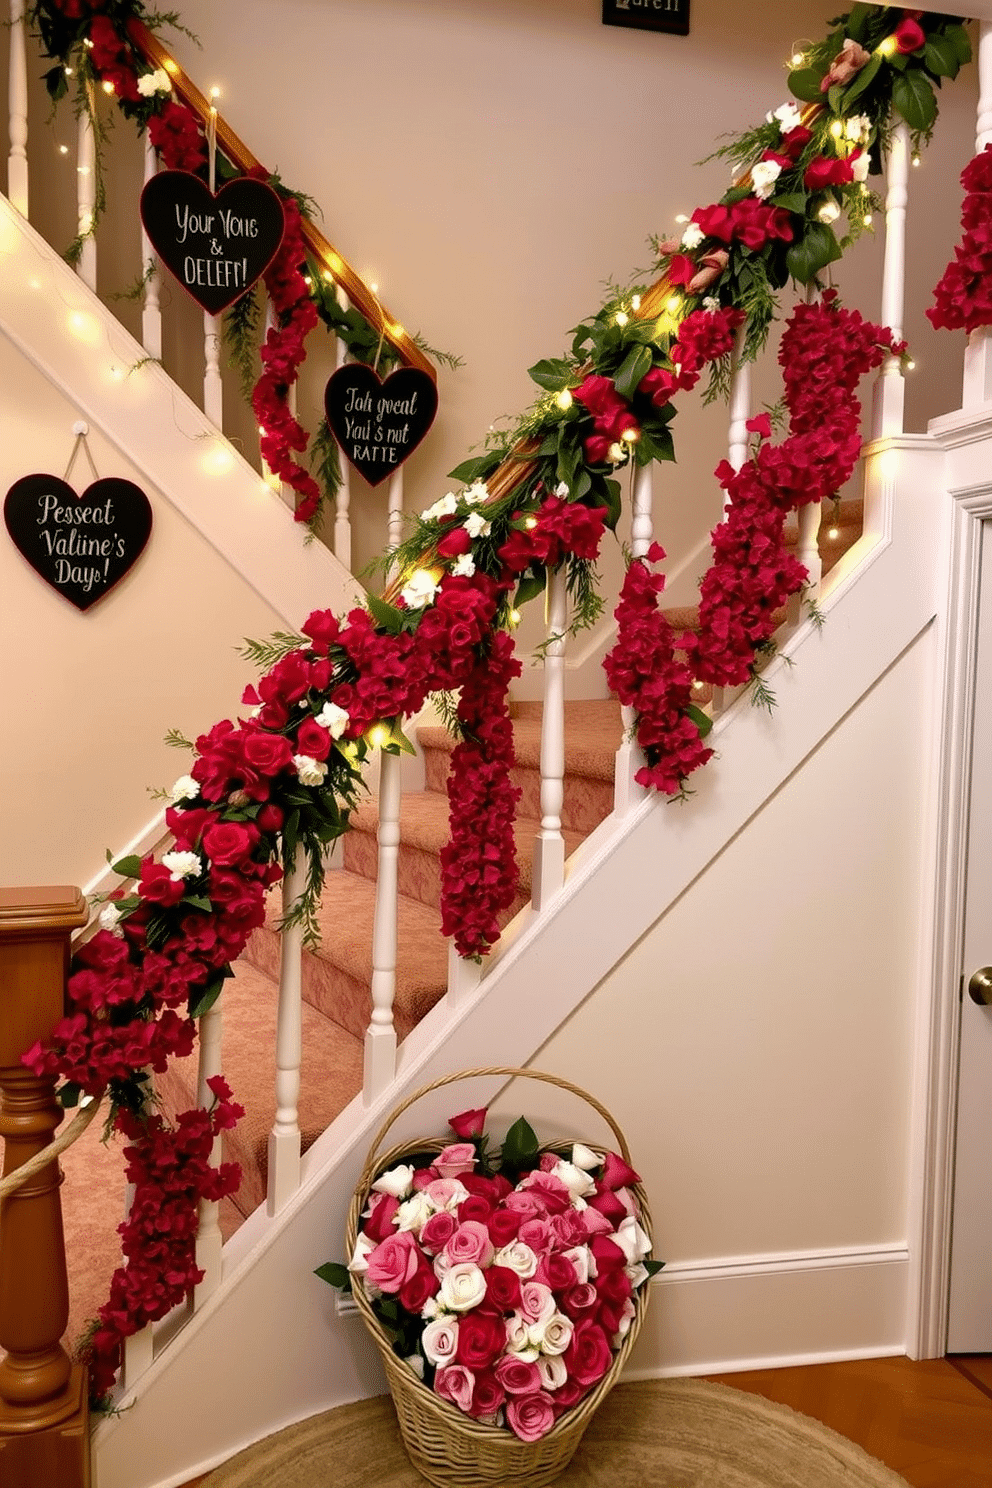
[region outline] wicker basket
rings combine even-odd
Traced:
[[[354,1299],[382,1358],[406,1450],[418,1471],[438,1488],[489,1488],[498,1484],[526,1484],[536,1488],[552,1483],[567,1467],[592,1416],[618,1378],[642,1324],[649,1290],[645,1283],[634,1295],[636,1311],[629,1330],[604,1377],[575,1407],[563,1413],[549,1433],[532,1444],[521,1441],[509,1430],[479,1423],[426,1387],[394,1350],[375,1314],[360,1278],[354,1278]],[[346,1236],[347,1254],[353,1255],[360,1219],[376,1176],[415,1154],[442,1150],[445,1140],[436,1138],[404,1143],[379,1155],[380,1144],[397,1118],[420,1098],[437,1089],[460,1080],[490,1076],[527,1077],[555,1086],[581,1097],[606,1121],[616,1138],[620,1154],[629,1164],[631,1155],[623,1133],[609,1112],[583,1089],[559,1077],[527,1069],[492,1066],[445,1076],[418,1090],[394,1108],[374,1139],[348,1213]],[[651,1217],[642,1188],[634,1188],[640,1210],[640,1224],[651,1237]],[[606,1152],[594,1143],[585,1143],[595,1151]]]

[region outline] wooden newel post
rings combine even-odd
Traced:
[[[8,1351],[0,1367],[0,1483],[8,1488],[87,1488],[90,1483],[86,1368],[72,1364],[60,1341],[68,1320],[68,1292],[59,1187],[62,1178],[56,1160],[0,1202],[0,1347]],[[0,890],[0,1134],[4,1139],[4,1177],[50,1143],[63,1114],[54,1097],[55,1081],[37,1078],[19,1062],[22,1054],[39,1038],[45,1039],[62,1016],[71,932],[87,922],[85,898],[73,887]]]

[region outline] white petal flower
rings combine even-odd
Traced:
[[[770,115],[766,116],[770,123],[773,118],[779,122],[782,134],[786,134],[799,127],[802,121],[801,111],[790,101],[781,106]]]
[[[683,232],[681,239],[681,245],[688,250],[692,250],[698,247],[702,242],[705,235],[698,223],[690,222]]]
[[[870,156],[866,153],[862,153],[851,161],[853,178],[855,182],[861,183],[865,182],[869,173],[870,163]]]
[[[123,938],[123,932],[118,925],[122,917],[121,913],[115,904],[111,902],[105,905],[99,915],[99,921],[101,928],[109,932],[118,938]]]
[[[340,739],[348,725],[350,716],[348,711],[331,702],[326,702],[315,718],[316,723],[328,729],[333,739]]]
[[[189,775],[185,775],[178,778],[173,785],[170,792],[170,800],[173,805],[182,801],[195,799],[199,794],[199,784]]]
[[[451,571],[454,576],[460,576],[471,577],[477,568],[474,559],[470,553],[466,553],[459,556],[453,565]]]
[[[639,1262],[634,1265],[625,1267],[625,1273],[630,1281],[633,1289],[637,1290],[643,1283],[649,1279],[649,1273],[646,1267]]]
[[[410,1194],[414,1170],[411,1164],[402,1164],[383,1173],[372,1183],[371,1187],[374,1191],[386,1194],[401,1199]]]
[[[554,1391],[566,1382],[567,1376],[567,1367],[561,1357],[557,1355],[542,1355],[537,1361],[542,1387],[548,1391]]]
[[[595,1182],[587,1173],[572,1163],[560,1160],[552,1170],[554,1176],[560,1179],[565,1185],[573,1197],[581,1197],[595,1190]]]
[[[706,296],[702,302],[702,308],[709,313],[714,313],[720,310],[721,306],[719,298],[714,296]]]
[[[871,121],[867,115],[862,114],[850,116],[845,122],[844,127],[845,138],[849,141],[856,143],[867,142],[871,132]]]
[[[491,532],[491,523],[480,512],[474,511],[468,516],[463,525],[465,529],[473,540],[483,536],[488,536]]]
[[[328,766],[324,763],[304,754],[293,755],[293,763],[301,784],[308,786],[318,786],[322,784],[327,773]]]
[[[568,1249],[562,1252],[563,1256],[570,1261],[575,1269],[578,1284],[585,1284],[589,1281],[591,1253],[588,1246],[582,1245]]]
[[[158,69],[140,77],[137,82],[137,89],[140,95],[147,98],[160,93],[166,94],[172,92],[172,84],[168,74],[164,69]]]
[[[445,1316],[429,1322],[421,1334],[420,1344],[426,1359],[435,1367],[440,1367],[454,1360],[457,1347],[459,1324],[457,1318]]]
[[[455,1312],[466,1312],[478,1306],[486,1294],[486,1281],[484,1273],[480,1267],[471,1262],[461,1262],[451,1266],[442,1281],[439,1295],[446,1307]]]
[[[425,1362],[423,1356],[417,1354],[413,1354],[406,1357],[404,1361],[420,1380],[424,1380],[424,1368]]]
[[[417,569],[411,574],[407,583],[401,591],[401,597],[408,609],[421,609],[433,601],[439,586],[437,580],[427,570]]]
[[[554,495],[560,499],[566,499],[570,493],[570,487],[566,482],[562,481],[555,487]]]
[[[651,1247],[650,1239],[634,1217],[629,1215],[621,1223],[614,1234],[610,1237],[617,1246],[623,1250],[629,1264],[636,1264],[649,1254]]]
[[[494,1264],[506,1267],[516,1272],[519,1277],[524,1280],[533,1276],[537,1268],[538,1259],[534,1250],[523,1242],[518,1240],[500,1249],[495,1255]]]
[[[364,1275],[367,1270],[367,1257],[376,1247],[376,1243],[363,1232],[358,1234],[353,1254],[347,1268],[353,1275]]]
[[[446,516],[453,516],[457,510],[457,500],[453,493],[449,492],[421,513],[422,519],[426,521],[436,520]]]
[[[399,1230],[409,1230],[419,1237],[420,1230],[427,1219],[436,1211],[427,1194],[422,1190],[414,1193],[400,1205],[394,1220]]]
[[[489,499],[488,487],[484,482],[476,481],[464,490],[461,497],[470,506],[479,504]]]
[[[189,851],[175,851],[164,854],[162,858],[162,865],[169,870],[172,881],[177,882],[186,878],[198,875],[202,870],[202,862],[200,857],[197,853]]]
[[[599,1167],[603,1161],[601,1155],[593,1151],[582,1143],[575,1143],[572,1148],[571,1161],[573,1165],[587,1172]]]
[[[759,161],[751,169],[752,188],[755,195],[761,200],[765,200],[772,194],[776,180],[781,173],[782,167],[775,161]]]
[[[533,1326],[528,1330],[534,1343],[538,1343],[544,1355],[560,1355],[564,1353],[572,1339],[573,1331],[573,1322],[560,1312],[556,1311],[553,1315],[539,1325],[541,1336],[539,1341],[534,1335],[535,1330]]]

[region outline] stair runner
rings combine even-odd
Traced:
[[[304,1151],[361,1089],[364,1033],[371,1015],[372,933],[377,855],[375,802],[369,800],[352,813],[352,827],[339,848],[342,864],[329,872],[319,915],[321,945],[303,956],[302,1060],[299,1117]],[[265,1198],[268,1136],[275,1114],[273,1079],[280,948],[277,926],[281,900],[274,892],[266,925],[255,932],[224,991],[223,1071],[247,1113],[234,1131],[225,1133],[225,1158],[239,1162],[244,1173],[238,1194],[222,1202],[220,1220],[225,1240]],[[425,791],[403,796],[398,873],[399,899],[398,957],[394,1016],[401,1040],[446,992],[447,944],[439,933],[440,851],[448,837],[446,782],[454,740],[443,727],[421,727],[417,734],[425,759]],[[122,1185],[111,1180],[115,1156],[86,1139],[69,1160],[64,1199],[72,1307],[67,1337],[71,1340],[106,1295],[110,1272],[117,1263],[116,1229]],[[566,703],[566,773],[562,819],[567,855],[612,811],[614,758],[621,736],[619,705],[611,700]],[[503,919],[506,924],[531,897],[531,848],[539,826],[541,703],[514,704],[515,784],[522,789],[515,828],[521,877],[517,897]],[[825,509],[821,545],[825,573],[861,534],[862,502],[852,501]],[[167,1114],[196,1104],[196,1053],[157,1078],[158,1093]],[[669,609],[674,626],[691,629],[698,621],[697,609]]]

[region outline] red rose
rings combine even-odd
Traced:
[[[568,1258],[559,1252],[550,1251],[540,1259],[534,1279],[544,1283],[555,1292],[563,1292],[577,1284],[577,1275],[574,1265]]]
[[[440,1211],[428,1217],[421,1230],[420,1241],[425,1250],[432,1254],[436,1254],[440,1252],[454,1233],[457,1227],[456,1217],[448,1211]]]
[[[612,1361],[612,1351],[606,1335],[598,1324],[590,1320],[583,1320],[576,1323],[571,1341],[563,1356],[569,1377],[584,1387],[594,1384],[605,1374]]]
[[[370,1198],[371,1212],[363,1226],[363,1231],[369,1238],[378,1243],[394,1232],[393,1218],[399,1207],[399,1200],[391,1195],[374,1193]]]
[[[590,1248],[596,1261],[597,1275],[602,1275],[608,1271],[626,1268],[627,1258],[622,1248],[606,1235],[597,1234],[593,1236],[590,1242]]]
[[[628,1213],[625,1207],[612,1191],[606,1190],[596,1194],[587,1201],[588,1205],[601,1213],[616,1227]]]
[[[497,1248],[502,1248],[516,1239],[522,1222],[526,1216],[518,1211],[500,1208],[494,1211],[487,1222],[487,1227],[494,1244]]]
[[[842,185],[853,181],[853,169],[849,160],[836,158],[819,157],[810,163],[804,174],[804,183],[810,191],[819,191],[830,185]]]
[[[203,834],[203,849],[213,865],[220,866],[235,866],[248,857],[259,839],[258,828],[253,824],[222,822],[208,827]]]
[[[595,1286],[589,1283],[583,1283],[575,1286],[568,1291],[561,1300],[561,1309],[570,1319],[577,1320],[585,1314],[589,1314],[590,1310],[598,1306],[599,1299]]]
[[[271,803],[263,805],[257,816],[257,824],[263,832],[277,832],[281,829],[284,819],[284,814],[281,808]]]
[[[285,737],[255,729],[246,731],[243,743],[243,758],[256,771],[267,776],[273,776],[288,768],[292,761],[293,751],[289,742]]]
[[[639,1175],[619,1155],[609,1152],[605,1156],[601,1180],[602,1187],[615,1190],[622,1187],[628,1187],[641,1181]]]
[[[475,1221],[486,1224],[493,1211],[493,1203],[482,1194],[471,1195],[458,1206],[458,1222]]]
[[[173,879],[169,869],[147,858],[142,865],[138,886],[138,891],[143,899],[169,906],[178,903],[185,891],[185,882],[181,879]]]
[[[477,1308],[460,1317],[456,1353],[456,1360],[475,1372],[495,1363],[506,1342],[506,1327],[501,1313],[485,1311]]]
[[[495,1264],[485,1272],[487,1295],[487,1300],[495,1308],[503,1312],[510,1312],[520,1307],[521,1295],[521,1284],[519,1274],[510,1268]]]
[[[440,1282],[430,1264],[422,1257],[418,1268],[414,1274],[401,1288],[398,1295],[400,1304],[411,1314],[419,1314],[428,1300],[436,1294],[440,1286]]]
[[[900,54],[905,55],[909,54],[924,46],[925,42],[925,34],[917,19],[907,14],[896,28],[895,35],[897,49]]]
[[[793,161],[797,160],[812,138],[812,131],[802,124],[784,135],[781,142],[785,153]]]
[[[472,542],[469,532],[462,524],[446,532],[437,543],[437,551],[439,556],[447,558],[457,557],[470,551]]]
[[[326,760],[330,752],[331,738],[329,731],[310,717],[301,724],[297,736],[297,752],[321,761]]]
[[[506,1393],[491,1370],[487,1369],[476,1374],[470,1413],[473,1417],[490,1417],[505,1403]]]

